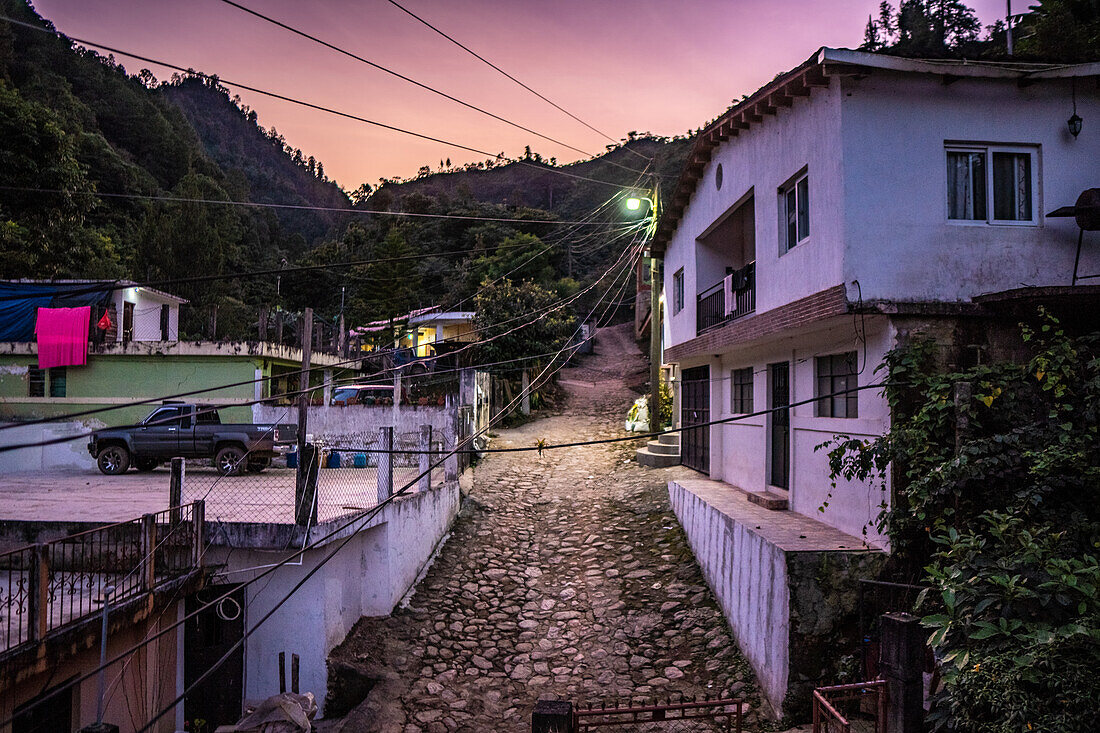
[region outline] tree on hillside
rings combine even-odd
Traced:
[[[1018,48],[1020,53],[1045,60],[1074,63],[1100,60],[1100,0],[1043,0],[1037,5],[1031,6],[1031,12],[1022,16],[1017,25]]]
[[[977,40],[982,27],[974,11],[960,0],[901,0],[896,13],[888,2],[881,2],[878,18],[869,17],[862,50],[881,51],[907,56],[922,57],[935,57],[952,55],[965,45]]]
[[[400,226],[393,226],[370,255],[374,262],[352,268],[349,281],[354,293],[348,304],[349,323],[360,324],[404,315],[419,305],[420,283],[415,253],[408,244],[404,229]]]
[[[518,283],[506,279],[495,285],[485,284],[475,301],[477,314],[475,324],[484,343],[477,345],[479,358],[485,363],[516,359],[555,352],[567,343],[575,328],[575,318],[563,309],[548,310],[557,299],[555,292],[530,281]],[[531,324],[515,330],[517,326],[533,320]]]

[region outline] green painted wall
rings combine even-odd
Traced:
[[[66,398],[29,398],[29,368],[37,364],[37,356],[0,355],[0,421],[53,417],[80,410],[108,406],[124,401],[173,394],[212,386],[256,379],[256,369],[261,369],[264,376],[270,376],[273,365],[278,369],[295,368],[292,364],[255,356],[115,356],[90,354],[87,366],[67,367]],[[151,411],[152,405],[122,408],[92,417],[108,425],[122,425],[136,423]],[[217,402],[221,400],[251,400],[255,398],[255,384],[246,385],[204,393],[184,401]],[[223,421],[252,423],[250,405],[225,408],[221,414]],[[317,371],[311,381],[318,385],[324,378]]]

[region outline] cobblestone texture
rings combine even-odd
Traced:
[[[333,655],[333,661],[378,680],[368,699],[331,730],[426,732],[459,731],[529,731],[531,709],[539,698],[569,699],[581,704],[607,700],[647,702],[657,698],[727,693],[746,697],[751,703],[749,722],[755,717],[758,697],[751,671],[739,652],[668,505],[666,480],[693,473],[684,468],[647,469],[632,461],[634,442],[531,453],[491,454],[475,469],[473,487],[448,541],[407,606],[389,617],[363,619]],[[600,331],[596,354],[561,376],[570,398],[564,413],[501,432],[493,447],[534,445],[539,438],[551,443],[621,436],[624,413],[636,395],[622,385],[643,366],[627,326]]]

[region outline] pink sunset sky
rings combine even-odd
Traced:
[[[820,46],[858,47],[869,14],[877,12],[878,0],[542,0],[401,0],[403,5],[615,140],[632,130],[672,136],[702,125],[740,97],[809,57]],[[585,156],[452,103],[215,0],[34,0],[35,9],[65,33],[368,118],[485,150],[517,156],[526,146],[565,163]],[[592,154],[601,152],[608,141],[511,82],[384,0],[240,0],[241,4],[473,104]],[[418,168],[448,158],[457,165],[486,157],[241,91],[242,100],[258,112],[260,125],[275,126],[290,144],[323,161],[327,174],[349,190],[382,177],[414,176]],[[1005,14],[1004,0],[971,0],[984,26]],[[146,65],[124,58],[120,60],[132,74]],[[152,67],[159,79],[172,72]]]

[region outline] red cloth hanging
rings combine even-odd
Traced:
[[[38,308],[35,329],[38,345],[38,369],[47,369],[52,367],[86,365],[91,311],[90,306],[71,308]]]
[[[105,310],[103,315],[97,324],[97,328],[104,331],[110,329],[112,323],[109,317],[109,312]]]

